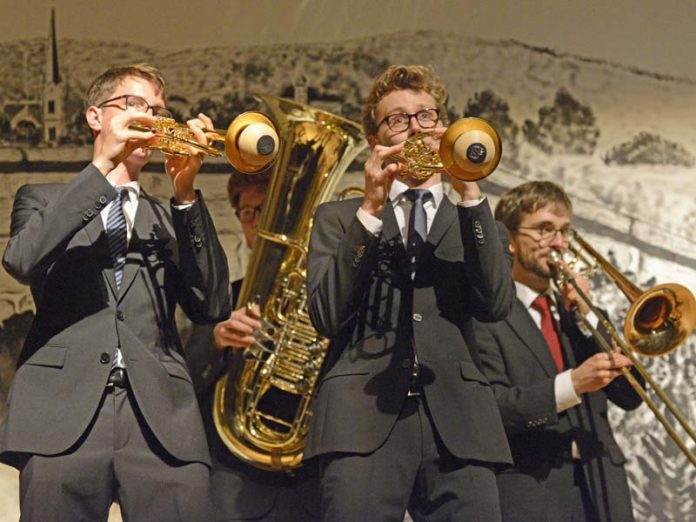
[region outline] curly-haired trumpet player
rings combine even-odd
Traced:
[[[446,92],[438,75],[428,66],[391,66],[375,80],[363,110],[363,121],[371,151],[365,166],[365,197],[321,205],[316,213],[309,250],[308,279],[311,318],[318,332],[331,339],[314,406],[304,458],[316,458],[320,463],[322,514],[324,520],[400,520],[407,508],[414,520],[497,520],[500,514],[493,467],[511,461],[501,419],[490,387],[477,365],[476,351],[470,343],[472,316],[484,320],[502,320],[512,306],[514,291],[504,240],[476,183],[451,182],[461,202],[453,205],[444,194],[440,172],[425,180],[399,175],[403,166],[389,160],[403,151],[405,139],[428,129],[440,135],[446,122]]]

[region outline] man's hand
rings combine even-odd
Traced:
[[[365,164],[365,194],[361,208],[368,213],[375,217],[379,218],[385,207],[393,179],[402,170],[402,165],[388,161],[391,156],[402,153],[404,144],[402,143],[392,146],[374,145],[370,156]]]
[[[585,317],[590,311],[590,307],[580,296],[580,295],[573,285],[568,282],[562,290],[562,296],[565,309],[568,311],[575,309]],[[590,300],[591,296],[589,283],[586,278],[579,274],[574,272],[570,272],[574,274],[574,280],[578,286],[587,297]],[[564,260],[562,263],[567,271],[568,268]]]
[[[185,204],[195,202],[194,180],[203,162],[203,153],[193,147],[189,147],[189,156],[182,156],[168,155],[165,161],[165,170],[171,179],[174,187],[174,198],[178,204]],[[207,145],[208,141],[203,129],[212,129],[213,125],[211,119],[203,114],[199,114],[198,117],[187,121],[187,124],[197,141],[202,144]]]
[[[250,312],[247,307],[240,308],[232,312],[227,320],[217,323],[213,332],[214,343],[217,349],[234,348],[245,348],[252,344],[255,340],[253,336],[254,332],[261,328],[261,323],[257,318],[260,312],[259,308],[255,305]]]
[[[135,122],[140,122],[146,125],[154,125],[155,119],[148,113],[144,113],[128,110],[121,113],[111,118],[107,127],[102,127],[99,132],[99,136],[94,145],[92,162],[102,174],[106,176],[110,172],[137,149],[152,144],[156,139],[154,132],[150,131],[141,131],[130,129],[129,125]]]
[[[571,379],[576,392],[579,395],[583,393],[592,392],[602,389],[617,377],[622,375],[621,368],[633,366],[631,360],[623,354],[617,352],[611,354],[603,352],[594,355],[586,360],[578,367],[571,371]]]

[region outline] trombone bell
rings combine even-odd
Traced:
[[[635,352],[642,356],[653,357],[667,354],[673,351],[687,339],[696,324],[696,301],[692,293],[684,286],[674,283],[669,283],[656,286],[642,293],[632,304],[628,311],[624,326],[624,337]]]

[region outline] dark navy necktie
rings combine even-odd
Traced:
[[[106,230],[108,242],[112,257],[114,272],[114,276],[117,288],[119,288],[122,280],[126,257],[127,249],[127,226],[125,216],[123,210],[123,202],[128,195],[125,187],[115,187],[117,192],[117,196],[114,200],[107,217]]]
[[[408,231],[408,235],[406,249],[408,262],[410,269],[411,278],[414,277],[421,249],[427,238],[427,216],[424,207],[425,201],[432,197],[432,193],[428,190],[424,189],[409,189],[403,194],[413,203],[409,214]]]

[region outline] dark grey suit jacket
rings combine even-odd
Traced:
[[[559,414],[556,410],[554,381],[557,371],[543,335],[522,303],[516,299],[512,312],[504,321],[491,324],[475,323],[477,343],[484,371],[494,388],[509,438],[515,466],[498,475],[503,520],[548,521],[562,520],[561,515],[569,513],[572,506],[562,505],[563,499],[547,495],[548,479],[551,470],[570,460],[571,440],[575,440],[582,456],[582,463],[592,500],[602,521],[633,521],[631,502],[624,466],[625,458],[615,440],[607,418],[607,398],[625,410],[636,409],[642,401],[624,378],[615,379],[605,390],[582,395],[582,403]],[[579,330],[574,316],[561,309],[561,343],[567,368],[574,368],[600,350],[594,339],[584,336]]]
[[[312,231],[308,263],[308,283],[311,317],[318,332],[332,339],[313,407],[313,415],[305,452],[306,458],[333,452],[370,453],[380,446],[390,433],[405,400],[415,350],[422,368],[424,393],[436,430],[449,451],[456,457],[490,463],[511,462],[500,415],[489,383],[477,365],[476,352],[472,345],[472,316],[488,322],[505,317],[515,297],[505,245],[487,202],[472,208],[456,207],[445,197],[434,218],[413,282],[409,275],[402,238],[390,203],[383,214],[383,232],[376,237],[369,233],[355,216],[361,199],[323,204],[318,209]]]
[[[178,302],[195,322],[215,321],[229,313],[228,264],[201,196],[186,210],[169,209],[142,191],[130,242],[120,292],[116,290],[111,257],[99,211],[115,197],[115,190],[92,164],[66,184],[26,185],[17,192],[12,215],[11,236],[2,263],[14,278],[31,286],[37,313],[19,358],[17,371],[12,383],[7,414],[0,429],[0,460],[16,465],[15,456],[22,453],[52,455],[66,451],[79,439],[95,414],[109,374],[113,352],[119,343],[124,357],[133,394],[147,424],[166,451],[180,461],[198,461],[209,464],[208,450],[192,383],[184,361],[174,319],[175,306]]]

